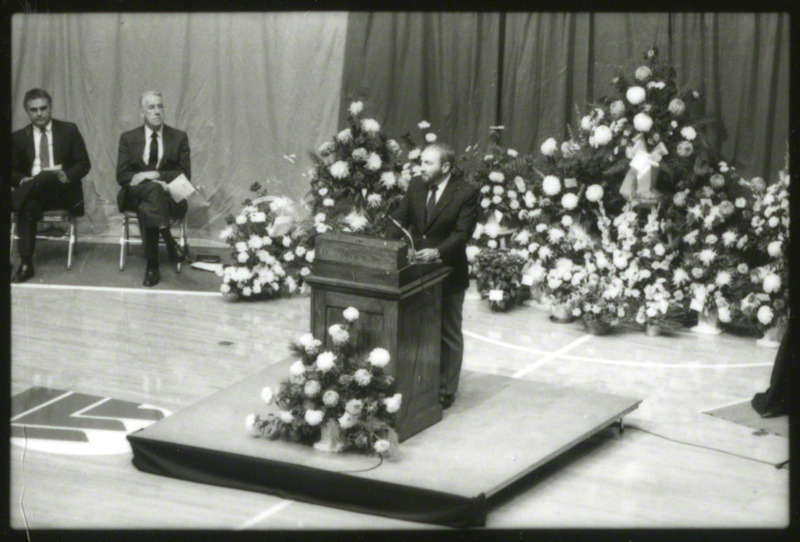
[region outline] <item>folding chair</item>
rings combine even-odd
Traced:
[[[49,210],[44,212],[38,223],[44,223],[50,226],[66,226],[67,230],[59,236],[51,235],[47,229],[37,234],[35,239],[39,240],[64,241],[68,242],[68,251],[66,269],[70,271],[72,263],[74,250],[77,240],[77,217],[73,216],[66,210]],[[13,257],[14,241],[19,239],[16,230],[16,217],[14,212],[12,212],[11,221],[11,230],[10,249],[11,257]]]
[[[136,212],[132,211],[123,211],[122,234],[120,240],[120,260],[119,267],[120,271],[124,270],[126,257],[129,253],[129,244],[142,244],[141,231]],[[185,217],[182,219],[170,219],[170,228],[179,227],[179,238],[178,243],[181,248],[188,253],[188,247],[186,235],[186,222]],[[131,221],[135,222],[139,235],[135,237],[131,237],[130,232],[130,228]],[[182,262],[177,262],[176,270],[179,274],[182,269]],[[164,244],[163,240],[159,235],[159,244]]]

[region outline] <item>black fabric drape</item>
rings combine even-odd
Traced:
[[[396,136],[409,132],[418,137],[417,122],[428,120],[441,140],[453,145],[457,153],[470,144],[488,141],[488,127],[496,122],[499,24],[500,13],[351,13],[348,18],[344,71],[342,89],[341,122],[346,118],[349,104],[354,100],[363,100],[368,107],[364,114],[376,118],[385,128],[385,133]]]
[[[755,394],[751,401],[752,407],[763,417],[772,417],[781,416],[789,413],[791,400],[793,399],[791,388],[792,382],[797,382],[798,356],[796,339],[792,344],[793,334],[790,327],[784,334],[775,361],[770,381],[770,385],[767,391]]]

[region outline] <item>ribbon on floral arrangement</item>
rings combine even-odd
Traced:
[[[630,160],[630,167],[620,187],[619,192],[626,200],[646,205],[654,205],[661,199],[661,195],[655,188],[656,181],[659,173],[660,162],[664,155],[670,154],[662,141],[652,151],[648,151],[642,133],[633,138],[634,144],[626,149],[626,155]]]
[[[704,286],[700,285],[695,289],[694,296],[690,304],[690,309],[698,312],[702,312],[705,306],[705,302],[707,295],[706,290]]]

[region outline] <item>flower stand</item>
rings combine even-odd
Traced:
[[[694,333],[705,335],[718,335],[722,333],[716,309],[705,309],[698,313],[698,324],[690,329]]]
[[[778,348],[783,337],[783,335],[786,331],[786,325],[776,324],[764,331],[764,336],[760,339],[756,341],[757,345],[769,348]]]
[[[610,322],[604,320],[600,320],[590,319],[592,320],[583,319],[583,325],[587,332],[593,335],[600,336],[607,335],[611,328]]]
[[[645,334],[648,336],[653,337],[662,335],[662,330],[660,325],[656,324],[648,323],[645,327]]]
[[[313,446],[316,450],[331,453],[340,453],[345,447],[345,442],[341,435],[341,431],[338,424],[335,420],[329,419],[321,431],[321,437],[319,441],[313,444]]]

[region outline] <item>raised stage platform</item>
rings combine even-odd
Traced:
[[[401,443],[398,456],[381,461],[379,457],[345,454],[327,454],[299,444],[249,437],[244,430],[246,414],[267,411],[259,396],[264,385],[274,386],[288,375],[289,360],[276,364],[169,417],[128,436],[134,454],[133,463],[141,471],[198,482],[272,494],[291,499],[406,520],[460,527],[485,525],[488,498],[636,409],[641,400],[596,392],[467,371],[463,372],[456,403],[444,413],[444,420]]]

